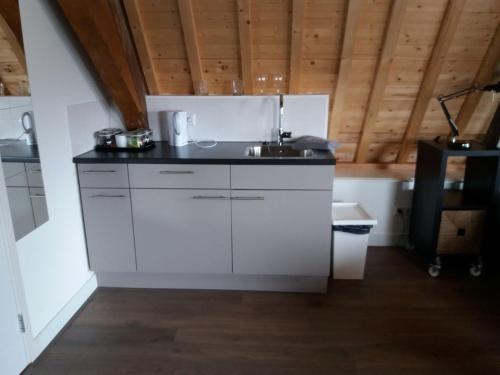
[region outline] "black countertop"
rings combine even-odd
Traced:
[[[39,163],[40,161],[39,156],[38,149],[36,145],[30,146],[26,145],[24,142],[16,141],[10,144],[0,144],[0,157],[2,162]]]
[[[314,151],[313,155],[309,157],[303,158],[275,157],[277,158],[256,158],[245,155],[247,147],[261,145],[261,143],[255,142],[219,142],[215,147],[209,148],[200,148],[194,144],[190,144],[182,147],[175,147],[169,146],[168,142],[155,142],[156,147],[150,150],[142,152],[105,152],[93,150],[72,158],[75,163],[108,163],[145,164],[256,164],[279,165],[335,165],[335,159],[332,153],[328,151]]]

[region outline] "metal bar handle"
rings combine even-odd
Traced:
[[[256,196],[248,196],[246,197],[231,197],[232,200],[243,200],[247,201],[256,200],[264,200],[264,197]]]
[[[229,200],[229,197],[223,196],[193,196],[192,199],[199,200]]]
[[[125,195],[108,195],[96,194],[98,195],[93,195],[89,197],[91,198],[127,198],[127,196]]]
[[[45,195],[43,194],[34,194],[29,196],[31,197],[29,198],[45,198]]]
[[[32,172],[41,173],[42,172],[41,169],[31,169],[30,171]]]
[[[162,174],[194,174],[194,171],[184,170],[186,171],[184,171],[164,170],[165,171],[160,171],[157,173]]]
[[[85,170],[87,171],[82,171],[82,173],[87,174],[100,174],[111,173],[115,173],[118,171],[112,170]]]

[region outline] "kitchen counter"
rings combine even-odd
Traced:
[[[259,158],[246,156],[246,148],[262,144],[258,142],[219,142],[215,147],[209,148],[200,148],[194,144],[190,144],[182,147],[172,147],[165,141],[157,141],[154,148],[150,150],[142,152],[103,152],[93,150],[72,158],[75,163],[115,163],[138,164],[243,164],[252,165],[256,164],[263,165],[335,165],[335,159],[332,153],[328,151],[314,151],[312,156],[303,158],[277,157],[265,157]]]
[[[0,157],[2,162],[30,163],[38,163],[40,162],[38,149],[37,145],[29,146],[24,142],[16,141],[10,144],[0,144]]]

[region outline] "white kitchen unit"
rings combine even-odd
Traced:
[[[330,268],[331,222],[331,204],[334,162],[311,164],[300,163],[264,164],[232,164],[230,160],[200,163],[202,150],[195,149],[196,159],[191,163],[156,162],[152,163],[137,162],[132,158],[125,163],[92,163],[92,158],[78,165],[82,203],[90,266],[97,274],[99,285],[119,287],[150,287],[325,292]]]
[[[40,163],[31,163],[3,162],[6,176],[6,184],[16,241],[25,236],[39,226],[48,221],[48,214],[40,167]]]

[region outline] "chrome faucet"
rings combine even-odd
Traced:
[[[283,101],[284,97],[283,94],[279,94],[280,101],[279,116],[278,137],[278,145],[281,146],[283,145],[285,137],[286,138],[291,138],[292,134],[291,132],[284,131],[283,128],[283,123],[284,105]]]

